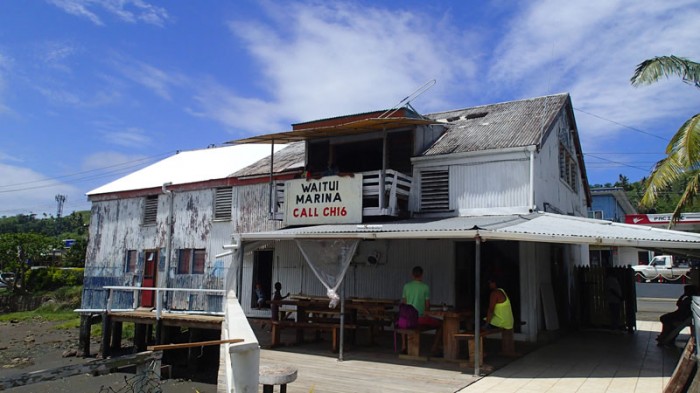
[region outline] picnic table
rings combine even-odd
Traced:
[[[332,350],[337,353],[339,344],[339,335],[341,327],[341,315],[340,306],[329,308],[329,299],[324,297],[297,295],[293,295],[286,299],[273,301],[269,303],[279,305],[280,316],[278,321],[272,321],[271,338],[272,347],[281,345],[280,333],[283,328],[296,328],[296,343],[303,343],[306,330],[315,331],[318,338],[321,331],[330,331],[332,335]],[[362,298],[350,298],[345,301],[345,313],[342,328],[353,331],[360,327],[368,327],[370,331],[371,342],[379,328],[393,321],[393,307],[397,304],[397,300]],[[288,318],[293,313],[297,315],[295,319]]]

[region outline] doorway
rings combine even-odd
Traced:
[[[519,264],[519,243],[514,241],[489,241],[481,244],[481,256],[480,307],[481,313],[485,316],[489,301],[489,290],[486,282],[489,277],[495,279],[499,286],[505,290],[510,300],[515,321],[520,321],[521,306]],[[455,295],[454,304],[457,309],[473,309],[475,296],[475,255],[476,247],[473,241],[456,242],[455,257]],[[520,327],[516,325],[515,330],[519,331]]]
[[[152,250],[147,250],[144,254],[144,267],[142,285],[144,287],[156,287],[158,251]],[[141,290],[141,307],[154,307],[155,290]]]
[[[274,252],[273,250],[258,250],[254,252],[252,279],[251,304],[251,308],[257,308],[258,306],[256,290],[256,287],[259,283],[264,299],[262,308],[269,308],[269,303],[267,302],[271,299],[272,287],[272,272]]]

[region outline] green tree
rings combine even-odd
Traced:
[[[685,208],[691,205],[700,192],[700,112],[691,117],[680,127],[667,146],[665,152],[667,156],[656,164],[646,184],[646,188],[641,201],[642,206],[652,206],[663,193],[674,183],[680,181],[686,182],[685,188],[673,212],[671,226],[677,222]],[[654,83],[663,77],[678,76],[685,82],[700,89],[700,64],[687,59],[674,56],[662,56],[647,60],[638,65],[631,79],[632,86],[637,86]]]
[[[15,274],[15,279],[12,290],[17,292],[18,288],[18,284],[22,282],[27,271],[32,265],[41,264],[51,259],[52,251],[61,245],[54,238],[32,233],[10,233],[8,234],[0,234],[0,270],[6,272],[11,272]]]

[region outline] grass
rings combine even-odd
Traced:
[[[54,291],[34,294],[38,296],[43,296],[46,300],[43,305],[32,311],[28,311],[9,313],[0,315],[0,322],[38,320],[58,322],[53,328],[63,330],[79,329],[80,325],[80,315],[72,311],[80,307],[82,291],[82,286],[64,287]],[[123,323],[122,334],[122,339],[133,339],[135,327],[133,323]],[[100,337],[102,333],[102,327],[99,323],[91,326],[91,336],[96,337]]]

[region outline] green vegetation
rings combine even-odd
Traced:
[[[626,176],[620,174],[618,181],[614,183],[596,184],[591,185],[592,188],[607,187],[605,188],[617,187],[621,188],[625,191],[628,198],[634,207],[642,214],[666,213],[674,211],[687,184],[686,180],[682,178],[669,185],[665,190],[658,193],[658,196],[652,205],[646,206],[640,204],[645,192],[647,179],[644,178],[636,182],[630,182]],[[697,201],[685,207],[686,211],[700,211],[700,201]]]
[[[700,112],[691,117],[680,127],[667,146],[665,152],[668,156],[657,163],[649,178],[645,183],[645,190],[640,203],[644,206],[653,206],[659,197],[677,185],[683,185],[683,190],[673,210],[672,221],[677,221],[684,210],[693,206],[700,193]],[[663,77],[677,76],[690,85],[700,88],[700,64],[687,59],[674,56],[662,56],[647,60],[638,65],[631,79],[632,85],[637,86],[654,83]]]
[[[42,306],[32,311],[9,313],[0,315],[0,322],[7,322],[13,320],[18,320],[39,319],[47,321],[69,321],[75,319],[79,320],[79,316],[72,310],[79,308],[81,299],[82,287],[77,285],[76,287],[67,287],[51,292],[43,294],[44,300]]]
[[[15,292],[38,291],[50,289],[66,285],[70,286],[79,285],[83,282],[72,279],[73,275],[69,274],[64,278],[57,277],[59,273],[51,272],[54,277],[44,277],[42,272],[35,275],[36,285],[23,285],[28,283],[25,276],[31,267],[41,266],[56,267],[84,267],[88,235],[89,212],[72,212],[69,216],[57,218],[49,217],[42,219],[38,219],[33,215],[18,215],[14,217],[0,217],[0,271],[7,273],[14,273],[15,279],[11,289]],[[72,244],[69,248],[62,241],[72,239]]]

